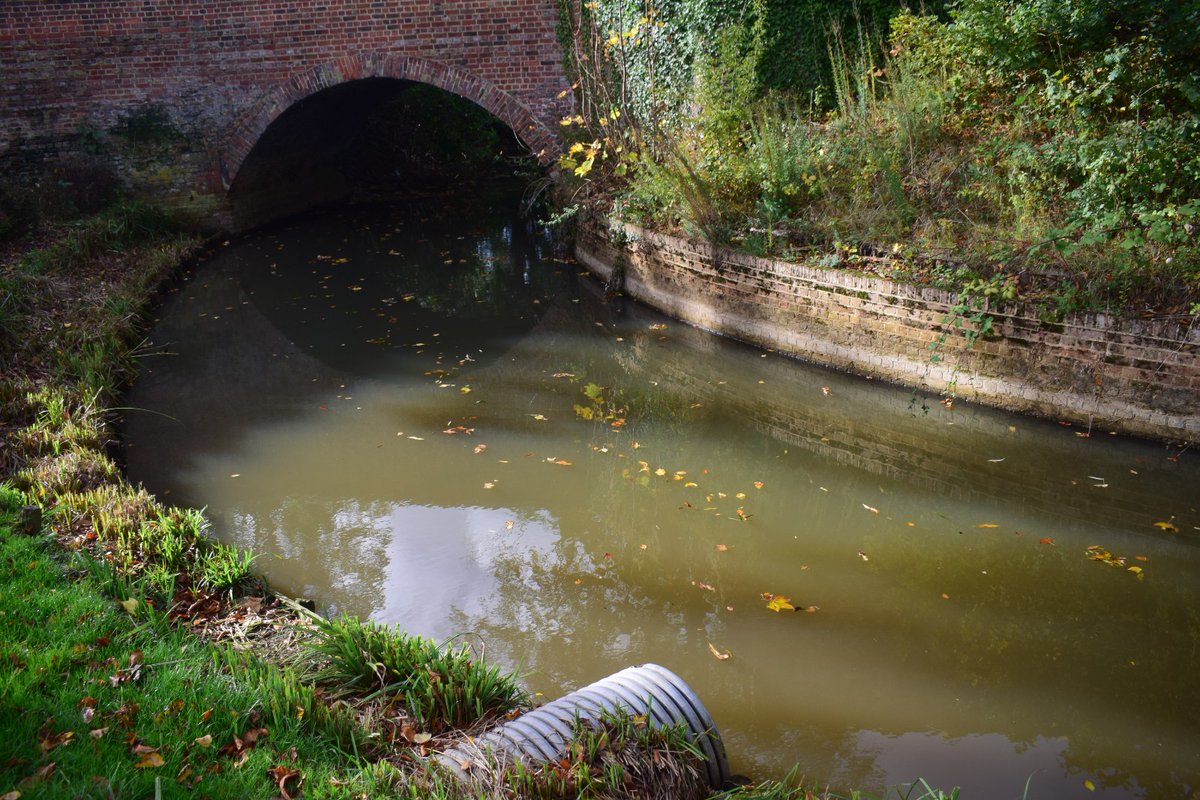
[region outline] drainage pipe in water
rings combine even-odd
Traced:
[[[704,756],[709,784],[714,789],[726,788],[731,778],[723,744],[711,717],[700,699],[682,679],[670,670],[653,663],[627,668],[514,719],[475,739],[473,745],[460,745],[439,754],[438,759],[465,780],[475,768],[486,768],[476,760],[479,753],[512,757],[524,763],[547,763],[564,757],[573,738],[574,720],[595,723],[607,713],[620,712],[646,717],[648,723],[657,727],[671,727],[682,723],[690,739]]]

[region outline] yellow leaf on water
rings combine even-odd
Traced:
[[[725,552],[729,549],[727,545],[723,544],[715,544],[715,549],[721,552]]]
[[[785,610],[795,611],[796,609],[788,597],[775,595],[771,595],[767,603],[767,608],[774,611],[779,612]]]
[[[867,510],[872,513],[878,514],[880,513],[878,509],[873,507],[866,504],[862,504],[863,508]]]
[[[762,489],[764,485],[765,484],[761,481],[757,481],[753,482],[753,484],[756,489]]]
[[[738,499],[744,499],[747,495],[743,492],[737,492],[734,496]]]
[[[655,470],[654,473],[657,476],[666,476],[666,470],[660,467]]]
[[[1165,531],[1173,533],[1179,533],[1179,528],[1170,521],[1157,521],[1153,523],[1155,527],[1157,527]]]
[[[1096,791],[1095,784],[1089,779],[1085,779],[1083,782],[1084,787],[1088,790],[1093,792]]]
[[[993,523],[979,523],[974,527],[981,528],[998,528],[1000,525]]]

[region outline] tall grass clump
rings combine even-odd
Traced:
[[[408,635],[398,629],[351,617],[331,620],[314,617],[305,660],[312,678],[344,696],[353,694],[369,698],[384,698],[401,703],[410,715],[434,731],[452,727],[466,727],[521,707],[528,700],[515,675],[507,674],[475,657],[467,645],[445,647],[423,637]]]

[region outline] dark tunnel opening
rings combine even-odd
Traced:
[[[319,91],[290,106],[265,130],[241,166],[229,191],[235,229],[245,230],[315,209],[393,198],[404,199],[467,191],[477,184],[535,171],[537,163],[507,125],[473,102],[431,85],[391,78],[370,78],[348,82]]]

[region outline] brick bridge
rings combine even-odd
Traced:
[[[545,159],[554,152],[556,120],[571,107],[556,32],[558,13],[556,0],[266,0],[62,0],[55,2],[8,0],[0,7],[0,167],[11,173],[76,155],[108,158],[136,189],[195,212],[200,218],[231,223],[229,193],[256,142],[283,112],[318,92],[344,84],[411,81],[439,87],[480,105],[509,127],[529,150]]]

